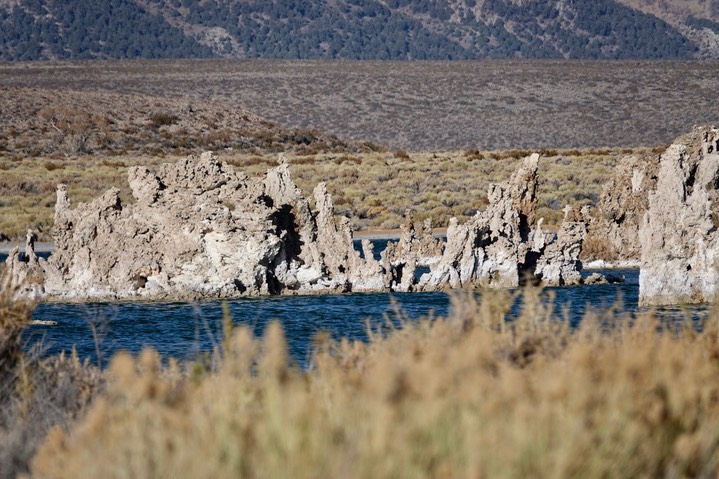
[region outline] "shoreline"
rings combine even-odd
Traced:
[[[20,252],[25,252],[25,242],[19,241],[11,241],[9,242],[4,242],[0,243],[0,254],[8,254],[15,247],[19,248]],[[34,250],[37,253],[50,253],[54,251],[55,247],[54,242],[36,242]]]
[[[582,270],[607,270],[636,269],[640,269],[641,264],[640,260],[627,260],[607,261],[599,259],[582,262]]]
[[[583,262],[583,270],[590,270],[617,269],[640,269],[640,260],[626,260],[608,261],[600,259],[595,259]],[[395,241],[399,239],[402,231],[396,228],[395,230],[365,230],[354,232],[352,237],[353,241],[360,241],[365,239],[372,240],[380,240]],[[17,241],[0,243],[0,254],[8,254],[13,248],[18,247],[21,252],[24,252],[25,243]],[[35,245],[35,252],[42,254],[52,253],[55,248],[54,242],[37,242]],[[434,229],[434,237],[444,237],[446,234],[446,229]]]

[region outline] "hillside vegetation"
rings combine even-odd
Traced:
[[[401,60],[507,58],[676,59],[699,58],[719,58],[716,46],[719,33],[719,24],[714,21],[715,3],[683,15],[661,6],[650,8],[636,0],[530,0],[519,2],[512,0],[455,0],[450,2],[431,0],[314,0],[302,2],[269,1],[163,0],[126,0],[57,2],[48,0],[21,0],[0,4],[0,60],[74,59],[79,58],[162,58],[224,56],[245,58],[340,59],[397,59]]]
[[[680,24],[681,20],[691,17],[703,20],[710,20],[719,18],[719,0],[619,0],[624,4],[628,6],[656,16],[664,19],[670,23],[675,24]]]
[[[619,0],[629,7],[635,8],[643,12],[660,18],[676,28],[693,43],[698,46],[699,50],[697,56],[701,58],[719,58],[719,0]]]

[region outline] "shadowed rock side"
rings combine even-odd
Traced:
[[[57,248],[47,261],[35,257],[30,236],[24,258],[16,250],[8,260],[17,284],[32,276],[32,294],[62,299],[185,298],[324,292],[433,290],[448,287],[479,286],[516,287],[525,274],[548,285],[578,284],[580,280],[578,258],[586,228],[584,222],[566,221],[554,242],[549,242],[541,230],[541,221],[531,230],[536,202],[538,155],[528,157],[508,182],[489,186],[490,207],[462,226],[452,219],[445,246],[432,235],[431,221],[425,222],[418,234],[409,211],[399,242],[390,244],[379,261],[375,260],[371,242],[363,241],[361,254],[353,248],[352,234],[348,218],[335,219],[333,203],[323,182],[313,190],[315,209],[291,180],[287,163],[281,155],[279,165],[261,178],[252,178],[219,161],[211,152],[162,166],[156,173],[142,166],[128,169],[128,179],[135,203],[123,204],[115,187],[90,203],[82,203],[73,209],[64,184],[58,186],[53,236]],[[430,272],[416,280],[416,266],[430,266]]]
[[[719,252],[719,132],[715,127],[696,128],[691,134],[679,138],[661,155],[656,189],[649,194],[648,205],[639,234],[639,240],[642,246],[639,301],[640,305],[655,305],[712,301],[715,297],[719,275],[717,271]]]
[[[641,255],[641,242],[638,234],[647,208],[649,195],[656,187],[660,155],[651,153],[646,155],[625,157],[619,163],[614,177],[605,184],[594,217],[591,219],[583,253],[584,258],[608,260],[639,260]]]

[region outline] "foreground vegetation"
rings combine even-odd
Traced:
[[[38,443],[44,439],[49,429],[54,426],[69,428],[84,414],[92,399],[102,387],[104,378],[98,369],[78,359],[77,354],[71,353],[47,358],[42,356],[42,343],[29,348],[24,344],[23,333],[30,323],[34,305],[26,301],[13,300],[15,290],[9,287],[8,276],[0,271],[0,479],[15,477],[18,473],[27,471],[27,465],[35,453]]]
[[[532,289],[521,291],[522,311],[514,322],[506,318],[515,298],[509,292],[483,293],[481,300],[463,293],[454,298],[451,315],[445,319],[406,321],[401,329],[373,334],[369,343],[333,341],[319,334],[309,370],[301,370],[288,359],[287,346],[280,324],[270,324],[263,338],[254,338],[246,327],[231,328],[231,319],[226,316],[225,339],[210,361],[185,365],[163,362],[153,350],[144,351],[138,358],[118,353],[103,376],[106,387],[98,379],[92,385],[91,402],[71,396],[80,410],[53,401],[62,386],[37,380],[49,360],[30,361],[17,347],[17,338],[1,343],[3,410],[0,424],[0,469],[4,476],[25,470],[30,454],[13,454],[21,443],[9,441],[30,422],[43,421],[26,436],[21,449],[35,454],[29,462],[33,477],[712,477],[719,471],[719,311],[714,310],[701,326],[701,333],[692,324],[663,324],[650,312],[633,319],[615,311],[587,315],[575,331]],[[2,295],[0,334],[17,336],[28,320],[31,309]],[[66,384],[77,384],[92,368],[76,369],[66,360],[59,377],[76,378]],[[42,391],[45,403],[32,402]]]

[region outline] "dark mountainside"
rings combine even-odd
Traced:
[[[712,20],[719,9],[718,0],[692,0],[693,9],[670,9],[666,4],[676,7],[680,0],[664,0],[661,5],[633,0],[318,0],[300,1],[266,0],[109,0],[98,2],[91,0],[21,0],[0,3],[0,61],[83,59],[233,57],[244,58],[437,60],[499,58],[646,59],[719,58],[719,23]]]

